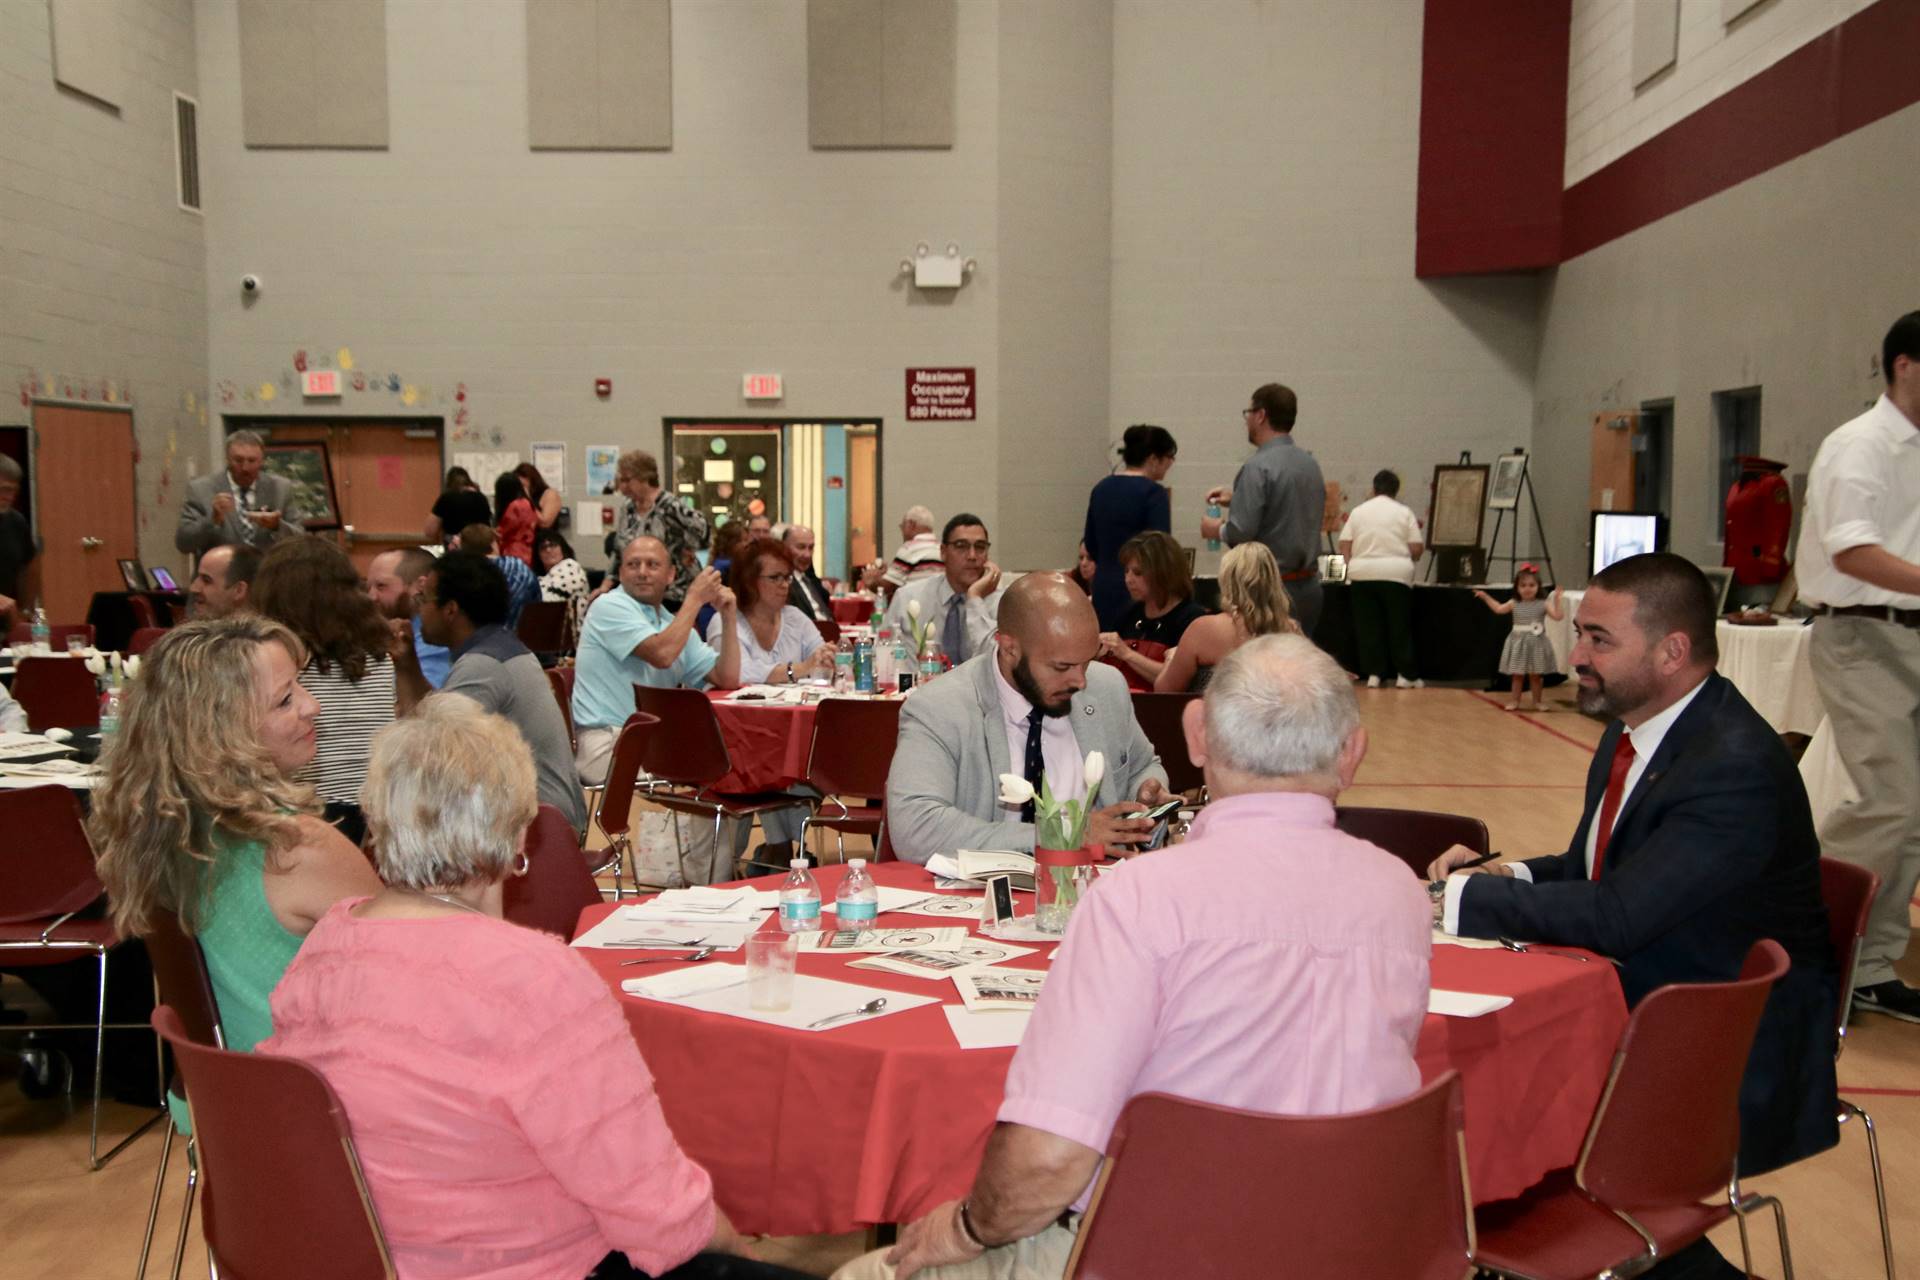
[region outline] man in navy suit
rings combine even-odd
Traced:
[[[1629,1005],[1665,983],[1733,980],[1754,941],[1771,937],[1787,950],[1793,966],[1771,992],[1742,1081],[1740,1173],[1758,1175],[1837,1143],[1834,1059],[1838,978],[1820,892],[1818,843],[1801,777],[1776,734],[1730,682],[1716,673],[1715,596],[1702,572],[1681,557],[1659,552],[1621,560],[1594,578],[1579,607],[1572,660],[1581,710],[1613,717],[1589,769],[1584,811],[1568,852],[1448,875],[1473,854],[1458,846],[1435,859],[1429,874],[1447,879],[1441,927],[1460,936],[1515,938],[1587,948],[1616,960]],[[1659,1276],[1707,1277],[1739,1274],[1704,1242],[1661,1265]]]

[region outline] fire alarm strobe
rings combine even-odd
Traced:
[[[596,395],[603,398],[610,396],[612,389],[612,382],[610,378],[596,378],[594,384]]]

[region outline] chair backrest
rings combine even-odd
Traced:
[[[1758,1022],[1773,984],[1788,968],[1788,957],[1778,942],[1762,939],[1751,948],[1739,978],[1731,982],[1672,984],[1655,989],[1636,1005],[1617,1048],[1607,1084],[1592,1119],[1575,1172],[1577,1184],[1608,1205],[1623,1210],[1694,1204],[1724,1191],[1734,1173],[1739,1144],[1739,1092]]]
[[[632,802],[638,778],[643,769],[649,736],[660,722],[655,715],[636,712],[623,726],[615,742],[596,819],[603,833],[611,839],[626,835],[630,828]]]
[[[152,601],[142,594],[129,594],[126,601],[137,628],[154,628],[160,625]]]
[[[49,643],[51,648],[64,652],[67,638],[69,634],[80,634],[88,645],[93,645],[95,633],[92,624],[49,624]],[[22,620],[16,622],[10,630],[9,643],[16,646],[31,643],[31,620]]]
[[[678,787],[703,787],[721,779],[732,771],[729,755],[711,703],[702,691],[679,688],[665,689],[635,685],[637,710],[658,718],[658,727],[647,735],[641,766],[653,777]]]
[[[837,645],[841,634],[840,625],[831,615],[825,618],[815,619],[815,625],[825,643]]]
[[[1328,1277],[1393,1277],[1397,1280],[1462,1280],[1469,1272],[1473,1241],[1463,1135],[1463,1099],[1457,1072],[1448,1071],[1407,1099],[1370,1111],[1327,1117],[1275,1116],[1149,1093],[1132,1097],[1119,1119],[1066,1275],[1084,1280],[1132,1280],[1137,1277],[1205,1276],[1212,1280],[1268,1280],[1277,1275]]]
[[[186,933],[173,911],[156,911],[143,940],[151,960],[160,1003],[170,1007],[181,1021],[184,1033],[196,1043],[225,1048],[216,998],[199,939]]]
[[[19,661],[11,693],[24,711],[32,728],[37,731],[53,728],[92,728],[98,726],[99,696],[95,677],[79,659],[69,657],[29,656]]]
[[[889,771],[897,742],[901,701],[896,699],[874,700],[827,698],[817,705],[806,776],[810,785],[827,796],[852,796],[870,800],[885,799]]]
[[[143,654],[156,642],[166,634],[167,628],[151,626],[143,626],[133,632],[128,643],[128,653],[137,656]]]
[[[173,1049],[188,1091],[199,1164],[204,1173],[203,1230],[211,1257],[221,1275],[237,1280],[354,1280],[395,1275],[341,1105],[322,1075],[295,1059],[224,1050],[193,1042],[175,1011],[163,1004],[153,1012],[152,1025]]]
[[[551,805],[541,804],[522,844],[528,860],[527,873],[506,879],[503,896],[503,918],[520,925],[549,932],[570,942],[581,908],[602,901],[574,831],[563,814]]]
[[[1830,857],[1822,857],[1819,864],[1822,898],[1826,908],[1833,954],[1841,976],[1841,990],[1838,1005],[1839,1040],[1835,1056],[1843,1049],[1854,983],[1853,973],[1869,912],[1881,884],[1881,878],[1871,870]]]
[[[1168,693],[1134,692],[1132,696],[1134,713],[1137,722],[1154,747],[1168,776],[1168,786],[1172,791],[1185,792],[1205,784],[1201,768],[1193,763],[1188,753],[1182,721],[1186,705],[1202,697],[1197,693]]]
[[[568,632],[571,606],[566,602],[543,601],[530,602],[522,608],[515,631],[521,642],[536,653],[562,653],[570,648]]]
[[[0,843],[0,924],[33,921],[81,910],[103,895],[77,794],[60,784],[0,791],[0,829],[6,836]]]
[[[571,666],[547,668],[546,675],[562,712],[569,736],[570,745],[577,747],[577,740],[571,712],[571,699],[576,671]]]
[[[1491,850],[1489,832],[1483,820],[1464,815],[1424,810],[1343,806],[1336,809],[1335,827],[1345,834],[1368,841],[1399,858],[1423,881],[1434,858],[1457,843],[1483,855]]]

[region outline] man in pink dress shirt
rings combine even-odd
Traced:
[[[1424,884],[1390,854],[1334,829],[1334,800],[1354,777],[1368,745],[1348,679],[1332,659],[1301,636],[1257,638],[1220,663],[1204,700],[1187,708],[1186,739],[1214,797],[1177,851],[1139,858],[1100,880],[1077,909],[1008,1077],[997,1125],[968,1198],[942,1205],[905,1228],[893,1250],[865,1255],[836,1272],[836,1280],[1040,1280],[1061,1277],[1110,1131],[1129,1098],[1149,1090],[1274,1114],[1327,1115],[1370,1109],[1409,1095],[1421,1084],[1414,1052],[1429,987],[1430,908]]]

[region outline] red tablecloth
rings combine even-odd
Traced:
[[[830,602],[835,621],[843,626],[863,624],[870,621],[875,604],[874,597],[833,597]]]
[[[816,707],[728,702],[724,693],[709,693],[734,770],[711,787],[722,795],[781,790],[805,779],[815,723]]]
[[[657,1082],[665,1114],[684,1148],[713,1175],[717,1200],[741,1231],[780,1235],[843,1232],[882,1222],[905,1222],[968,1190],[992,1128],[1013,1050],[960,1050],[939,1007],[931,1005],[821,1033],[799,1032],[627,996],[617,990],[620,979],[676,967],[663,964],[621,969],[631,951],[582,951],[613,987]],[[1626,1009],[1611,967],[1603,962],[1441,946],[1432,959],[1434,986],[1515,996],[1509,1007],[1477,1019],[1426,1018],[1417,1050],[1427,1078],[1450,1066],[1461,1071],[1466,1095],[1466,1131],[1473,1196],[1478,1203],[1517,1195],[1551,1169],[1573,1163],[1625,1021]],[[801,972],[960,1001],[949,984],[867,970],[846,971],[847,956],[802,954]],[[879,883],[916,888],[931,884],[923,867],[891,862],[872,868]],[[882,919],[895,926],[930,923],[926,917],[895,913]],[[615,908],[608,903],[582,912],[582,930]],[[829,897],[841,871],[828,867],[816,873]],[[1043,969],[1046,947],[1010,964]]]

